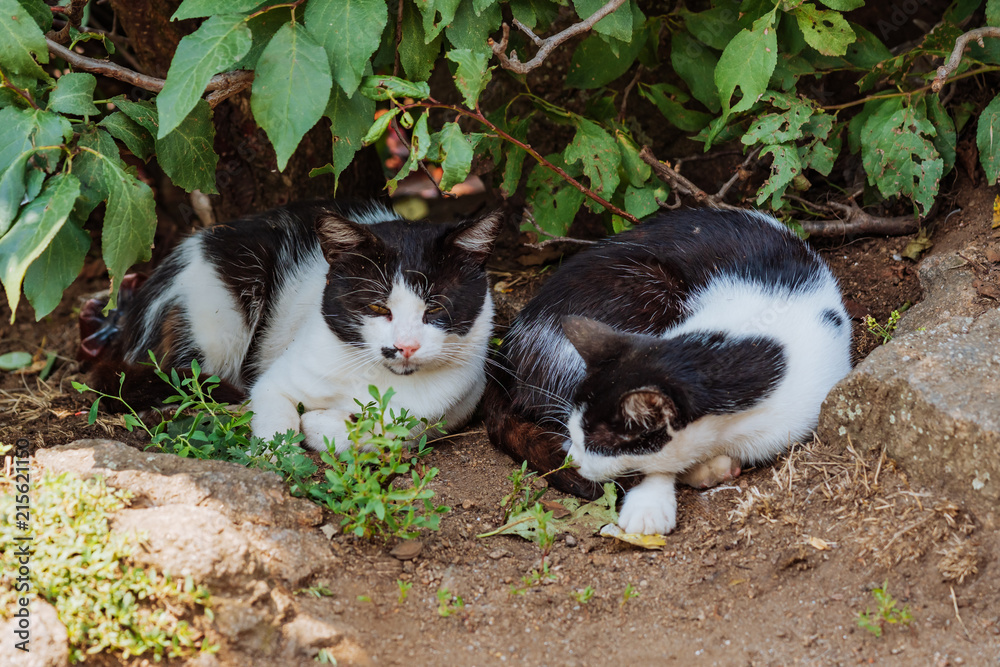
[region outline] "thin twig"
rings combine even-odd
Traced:
[[[976,40],[980,47],[984,47],[983,37],[1000,37],[1000,27],[988,26],[966,32],[957,38],[952,52],[945,64],[937,69],[937,74],[930,88],[935,92],[939,92],[947,79],[958,67],[961,63],[964,51],[969,41]]]
[[[401,69],[401,63],[400,46],[402,39],[402,27],[404,8],[404,0],[398,0],[397,17],[395,40],[395,48],[393,72],[393,76],[398,76]]]
[[[953,586],[950,586],[951,597],[956,617],[964,632],[967,640],[972,641],[971,636],[966,626],[959,613],[958,609],[957,600]]]
[[[69,7],[51,7],[52,13],[59,13],[66,17],[66,24],[58,31],[50,31],[51,38],[59,43],[63,43],[68,42],[70,29],[72,27],[80,28],[80,24],[83,16],[84,10],[90,0],[71,0]]]
[[[757,157],[763,146],[759,146],[749,153],[730,178],[719,190],[715,195],[719,200],[723,199],[729,190],[736,182],[745,180],[749,175],[747,169],[751,162]]]
[[[594,245],[597,241],[565,237],[554,237],[540,227],[529,210],[524,210],[523,219],[530,223],[540,235],[551,237],[543,241],[523,244],[534,249],[541,249],[549,245],[557,243],[569,243],[583,245]]]
[[[625,117],[628,99],[632,90],[638,82],[643,72],[643,67],[640,63],[633,78],[622,91],[622,100],[618,116],[618,122],[622,123]]]
[[[517,27],[528,35],[540,47],[532,59],[524,63],[520,62],[515,51],[511,51],[510,56],[506,54],[509,39],[510,27],[506,22],[502,26],[502,38],[500,43],[495,43],[491,38],[488,42],[503,68],[519,74],[526,74],[540,65],[556,47],[574,36],[591,30],[596,23],[623,5],[626,0],[611,0],[585,20],[570,26],[560,32],[545,39],[540,39],[524,26],[517,22]]]
[[[657,177],[666,183],[676,192],[694,198],[698,204],[726,210],[742,210],[742,208],[725,203],[719,195],[710,195],[678,172],[668,164],[657,159],[648,146],[644,146],[638,156],[652,168]]]
[[[412,143],[407,138],[402,130],[399,126],[396,120],[391,120],[391,126],[395,134],[407,149],[411,156],[413,153]],[[440,197],[445,198],[451,196],[442,191],[422,159],[416,160],[418,166],[428,178],[437,191]]]
[[[65,60],[76,69],[99,74],[122,81],[151,92],[160,92],[166,80],[136,72],[109,61],[99,60],[80,55],[46,37],[50,53]],[[236,70],[214,75],[205,88],[205,92],[226,91],[224,97],[214,96],[213,106],[226,97],[247,87],[253,81],[254,72],[245,70]]]

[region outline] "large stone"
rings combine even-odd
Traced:
[[[869,449],[883,446],[915,481],[943,490],[979,509],[985,523],[995,526],[1000,495],[1000,311],[974,293],[971,273],[956,254],[925,259],[920,273],[926,299],[904,318],[893,340],[872,352],[850,375],[834,387],[824,403],[818,428],[820,438],[836,441],[849,436],[855,447]]]
[[[51,604],[37,597],[28,607],[30,615],[28,622],[29,639],[26,651],[19,650],[14,643],[22,641],[13,634],[19,627],[19,619],[12,618],[0,624],[0,665],[7,667],[62,667],[69,664],[68,634],[65,627],[58,617],[57,611]]]
[[[77,472],[84,478],[103,476],[109,486],[129,489],[137,496],[135,505],[195,505],[219,512],[234,522],[293,528],[320,524],[323,514],[318,506],[305,500],[291,497],[277,475],[222,461],[189,459],[167,454],[144,452],[119,442],[95,439],[76,441],[67,445],[38,450],[36,459],[40,466],[58,472],[66,470]]]

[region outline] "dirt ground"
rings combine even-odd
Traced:
[[[390,555],[391,546],[338,535],[332,539],[329,567],[314,580],[335,592],[332,597],[299,596],[318,613],[350,625],[376,664],[401,665],[633,665],[689,662],[701,665],[1000,665],[1000,592],[996,585],[1000,538],[955,500],[909,484],[904,471],[882,455],[860,456],[846,441],[799,445],[772,466],[746,472],[735,483],[702,492],[684,488],[679,493],[679,525],[662,550],[645,551],[603,537],[559,538],[549,558],[554,579],[515,595],[509,589],[540,564],[539,547],[513,536],[475,537],[500,524],[500,501],[509,491],[513,462],[492,448],[478,419],[468,433],[436,448],[428,462],[442,470],[433,485],[440,501],[452,507],[437,533],[426,534],[418,558],[403,562]],[[89,400],[73,391],[69,382],[82,378],[73,359],[77,343],[75,317],[82,296],[105,287],[100,277],[81,278],[56,313],[37,324],[25,305],[11,326],[8,311],[0,310],[0,351],[58,352],[55,372],[44,382],[36,373],[0,375],[0,442],[26,437],[37,447],[60,445],[82,437],[111,437],[142,445],[110,418],[95,426],[85,425]],[[921,298],[913,261],[893,259],[911,239],[864,239],[821,249],[840,279],[854,317],[869,313],[884,323],[891,310]],[[998,243],[987,222],[994,191],[969,189],[956,200],[961,212],[936,225],[932,239],[949,247]],[[498,264],[495,278],[509,293],[498,293],[502,320],[546,278],[540,267],[510,261]],[[872,590],[883,585],[913,617],[908,625],[887,625],[881,638],[857,626],[858,613],[876,607]],[[446,618],[440,615],[437,593],[443,589],[462,597],[465,606]],[[855,323],[857,358],[872,350],[876,340]],[[399,603],[397,580],[413,582],[406,601]],[[586,604],[570,596],[589,587],[595,592]],[[639,594],[625,601],[629,585]],[[526,252],[510,250],[508,260]]]

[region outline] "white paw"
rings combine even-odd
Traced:
[[[619,515],[618,525],[627,533],[648,534],[668,534],[676,527],[676,501],[672,480],[667,484],[660,481],[652,481],[648,478],[639,485],[628,492],[625,497]]]
[[[315,451],[328,451],[327,440],[335,446],[335,453],[339,454],[348,449],[350,445],[347,435],[344,415],[338,411],[326,410],[315,410],[305,412],[301,417],[301,431],[304,436],[304,444],[306,448]]]
[[[697,464],[680,476],[680,482],[694,488],[705,489],[723,482],[731,481],[741,474],[740,462],[724,454]]]

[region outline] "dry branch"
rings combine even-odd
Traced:
[[[722,197],[732,184],[724,184],[721,194],[711,195],[707,193],[677,171],[668,164],[657,159],[648,146],[644,146],[638,156],[652,168],[657,177],[669,185],[674,192],[694,198],[698,204],[726,210],[743,210],[739,207],[731,205],[723,201]],[[747,164],[752,156],[751,154],[743,164]]]
[[[935,207],[923,219],[912,215],[887,218],[874,216],[864,211],[852,201],[848,205],[835,202],[824,204],[809,203],[810,205],[830,211],[836,211],[843,214],[842,218],[826,220],[802,221],[801,226],[811,237],[824,238],[838,238],[859,235],[873,235],[897,236],[917,233],[922,222],[932,215]]]
[[[490,38],[489,43],[493,51],[503,68],[519,74],[526,74],[540,65],[556,47],[574,36],[591,30],[596,23],[623,5],[626,0],[611,0],[585,20],[572,25],[556,34],[544,39],[537,36],[528,28],[515,19],[514,23],[516,27],[527,35],[539,48],[532,60],[523,63],[519,61],[516,52],[512,51],[508,57],[506,53],[509,39],[510,26],[505,22],[502,26],[502,37],[500,43],[496,43]]]
[[[980,47],[984,47],[983,37],[989,37],[1000,38],[1000,27],[987,26],[966,32],[957,38],[952,52],[945,64],[937,69],[937,74],[932,84],[933,92],[939,92],[948,78],[960,65],[964,51],[969,41],[975,40]]]
[[[102,75],[122,81],[151,92],[160,92],[166,80],[140,73],[109,61],[95,59],[78,54],[46,37],[50,53],[65,60],[76,69]],[[253,82],[254,72],[245,70],[236,70],[212,76],[205,90],[212,93],[208,98],[209,103],[214,107],[223,100],[248,87]]]

